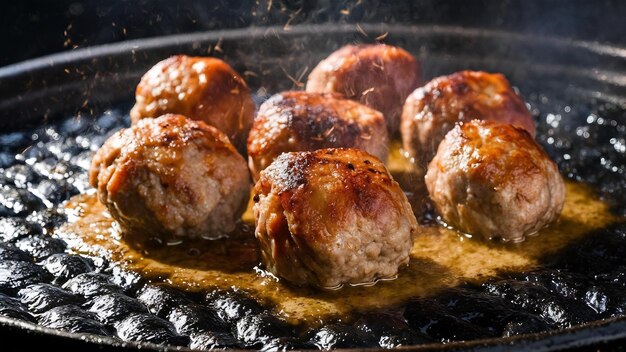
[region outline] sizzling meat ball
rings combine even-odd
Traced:
[[[246,82],[230,66],[220,59],[205,57],[192,57],[180,55],[169,58],[158,63],[143,76],[136,90],[136,103],[130,112],[133,124],[144,118],[157,117],[167,113],[181,114],[194,120],[203,121],[217,128],[226,134],[233,144],[241,150],[245,147],[246,138],[254,117],[255,105]]]
[[[421,80],[421,74],[419,65],[412,55],[401,48],[380,44],[374,45],[349,45],[341,48],[319,63],[309,75],[306,87],[307,92],[332,93],[339,93],[350,99],[355,100],[382,112],[385,117],[389,134],[394,135],[398,129],[402,107],[406,98],[418,85]]]
[[[457,122],[469,121],[473,119],[492,120],[512,124],[525,129],[534,137],[535,127],[533,119],[522,100],[515,93],[503,75],[471,71],[461,71],[448,76],[435,78],[424,86],[414,91],[407,99],[403,109],[401,128],[403,147],[409,155],[425,165],[434,155],[439,144],[449,130],[453,128]]]
[[[249,165],[254,178],[258,178],[258,173],[266,167],[283,152],[300,151],[310,151],[325,148],[348,147],[362,149],[385,161],[388,153],[388,139],[384,119],[381,113],[356,102],[344,99],[336,95],[300,92],[293,91],[277,94],[262,104],[249,135],[248,144]]]
[[[164,234],[189,237],[222,235],[232,231],[246,207],[251,187],[246,162],[230,143],[225,135],[215,128],[200,121],[194,121],[179,115],[168,114],[155,119],[141,120],[130,128],[121,130],[109,138],[94,156],[90,171],[90,184],[98,190],[98,197],[125,231],[150,234]]]
[[[429,165],[425,179],[428,190],[438,212],[447,223],[464,232],[487,239],[500,238],[506,241],[518,242],[524,240],[525,236],[532,235],[556,219],[563,207],[565,192],[564,184],[556,165],[535,141],[527,131],[510,125],[492,121],[475,120],[458,125],[447,134],[439,147],[436,155]]]
[[[408,263],[412,244],[412,237],[419,227],[406,197],[380,160],[362,150],[338,148],[304,152],[284,153],[262,172],[254,190],[256,229],[255,234],[260,243],[263,261],[269,271],[297,285],[310,284],[326,288],[333,288],[345,284],[371,283],[378,279],[391,278],[397,274],[399,266]]]

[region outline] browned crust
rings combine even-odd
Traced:
[[[167,113],[181,114],[192,119],[206,122],[224,132],[232,142],[242,150],[245,145],[246,138],[254,117],[255,105],[245,80],[226,63],[220,59],[207,57],[193,57],[178,55],[169,58],[158,63],[147,72],[142,78],[136,89],[136,103],[131,112],[131,119],[134,124],[141,119],[157,117]]]
[[[198,180],[183,177],[178,173],[189,171],[190,165],[184,165],[186,161],[185,153],[191,144],[204,154],[198,167],[212,170],[213,176],[223,181],[220,190],[224,195],[241,186],[238,182],[243,179],[249,182],[249,176],[231,177],[230,172],[247,173],[245,161],[223,133],[201,121],[193,121],[181,115],[167,114],[155,119],[143,119],[130,128],[120,130],[108,139],[93,157],[89,175],[90,184],[97,189],[99,201],[107,206],[113,216],[127,232],[151,232],[155,234],[167,233],[176,230],[166,221],[173,212],[170,208],[180,206],[179,203],[192,205],[202,201],[200,191],[187,182],[197,182]],[[139,189],[141,186],[152,187],[156,182],[177,196],[175,203],[156,200],[147,206]],[[205,219],[185,219],[186,226],[193,227],[202,223]],[[221,160],[229,165],[220,165],[229,170],[216,167],[215,162]],[[236,213],[242,214],[246,204],[242,201],[241,208]],[[142,192],[150,193],[149,189]]]
[[[438,212],[447,223],[464,232],[488,239],[496,237],[509,241],[522,241],[527,236],[536,232],[557,218],[563,206],[565,198],[565,188],[557,166],[527,131],[521,128],[495,121],[478,120],[458,124],[451,130],[439,146],[437,154],[430,163],[425,179],[429,193],[434,202]]]
[[[487,183],[496,187],[506,184],[517,183],[522,191],[527,188],[523,181],[540,173],[545,178],[550,170],[537,164],[538,160],[550,162],[556,166],[544,150],[536,143],[531,135],[526,130],[511,125],[490,121],[474,120],[468,123],[460,124],[451,131],[451,135],[447,139],[452,141],[451,148],[461,151],[469,149],[475,151],[465,157],[467,167],[471,169],[471,179],[476,182]],[[490,140],[497,140],[499,143],[484,143]]]
[[[264,263],[269,270],[293,283],[300,285],[309,284],[329,288],[348,283],[354,284],[371,283],[378,279],[395,277],[400,266],[408,262],[413,238],[417,231],[418,225],[406,197],[379,159],[361,150],[337,148],[305,152],[284,153],[280,156],[263,172],[254,189],[256,229],[255,234],[259,241]]]
[[[307,230],[289,235],[302,238],[307,242],[322,244],[330,240],[327,236],[328,232],[323,226],[339,228],[344,221],[349,221],[347,215],[357,212],[373,218],[387,216],[388,210],[400,206],[395,191],[402,192],[381,161],[371,155],[357,149],[338,148],[334,149],[322,149],[311,152],[284,153],[272,165],[262,172],[261,176],[254,189],[255,194],[267,194],[274,191],[280,198],[282,210],[292,215],[292,220],[298,222],[302,220]],[[316,199],[310,195],[320,188],[324,188],[333,194],[331,203],[318,204]]]
[[[361,45],[347,45],[334,52],[314,68],[308,78],[306,90],[310,92],[331,93],[339,93],[350,99],[355,100],[382,112],[386,120],[389,134],[394,135],[398,129],[402,106],[407,96],[421,83],[421,73],[420,66],[411,54],[400,48],[383,44],[365,44]]]
[[[248,152],[252,172],[254,177],[283,152],[306,151],[328,148],[348,147],[362,149],[385,161],[388,153],[388,138],[384,119],[381,113],[356,102],[342,98],[338,95],[290,91],[277,94],[262,104],[250,132],[248,140]]]
[[[534,137],[535,129],[534,121],[524,102],[512,89],[507,79],[503,75],[477,71],[461,71],[450,75],[436,78],[414,92],[406,100],[403,111],[401,128],[403,144],[403,148],[413,157],[426,163],[434,156],[437,147],[448,131],[452,129],[456,123],[469,121],[473,119],[491,120],[515,125],[526,130]]]

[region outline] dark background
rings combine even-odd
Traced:
[[[380,22],[402,24],[432,24],[490,28],[527,33],[538,36],[559,36],[626,45],[626,1],[614,0],[572,0],[568,1],[512,0],[470,0],[380,1],[284,0],[231,1],[227,0],[87,0],[83,1],[53,0],[3,1],[0,10],[0,66],[60,51],[132,39],[191,32],[255,26],[334,22],[349,23]],[[614,16],[622,12],[625,16]]]

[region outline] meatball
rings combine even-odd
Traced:
[[[389,134],[393,135],[397,132],[403,103],[408,95],[416,88],[421,80],[420,66],[411,54],[400,48],[382,44],[373,45],[349,45],[341,48],[319,63],[312,71],[308,78],[306,91],[324,93],[339,93],[350,99],[358,101],[383,113],[385,118]]]
[[[381,113],[356,102],[344,99],[337,95],[290,91],[277,94],[262,104],[249,135],[248,144],[249,165],[254,178],[258,179],[258,173],[266,167],[283,152],[300,151],[310,151],[325,148],[347,147],[362,149],[385,161],[388,153],[388,139],[384,118]]]
[[[413,237],[417,232],[418,226],[410,205],[405,195],[379,159],[361,150],[337,148],[303,152],[284,153],[262,172],[254,190],[256,228],[255,235],[259,241],[264,264],[268,270],[292,283],[299,285],[309,284],[325,288],[337,288],[344,284],[364,284],[395,277],[400,266],[408,263]]]
[[[428,191],[438,212],[445,222],[466,233],[488,239],[499,238],[505,241],[520,242],[555,220],[561,212],[565,197],[565,187],[556,165],[526,130],[514,126],[493,121],[473,120],[456,126],[448,133],[440,144],[436,155],[429,165],[425,180]]]
[[[492,120],[512,124],[525,129],[534,137],[535,127],[533,119],[522,100],[515,93],[503,75],[471,71],[461,71],[448,76],[435,78],[424,86],[414,91],[407,99],[404,105],[401,126],[401,132],[404,150],[413,158],[425,165],[431,160],[435,153],[439,144],[449,130],[453,128],[457,122],[469,121],[473,119]]]
[[[231,144],[226,136],[215,128],[200,121],[194,121],[179,115],[168,114],[158,118],[141,120],[130,128],[119,131],[109,138],[93,157],[89,176],[91,185],[96,188],[100,202],[107,206],[111,214],[125,232],[186,237],[219,237],[232,231],[247,205],[251,184],[246,162]]]
[[[203,121],[217,128],[226,134],[233,144],[243,152],[248,132],[254,119],[255,105],[246,82],[226,63],[220,59],[207,57],[192,57],[180,55],[169,58],[158,63],[143,76],[136,90],[136,102],[131,111],[132,122],[136,123],[143,118],[157,117],[167,113],[181,114],[194,120]]]

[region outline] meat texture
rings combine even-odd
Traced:
[[[290,91],[277,94],[262,104],[249,135],[248,144],[249,165],[254,178],[258,179],[258,173],[264,169],[283,152],[310,151],[325,148],[345,147],[362,149],[385,161],[388,153],[388,138],[383,114],[356,102],[342,98],[337,95]]]
[[[309,75],[305,91],[323,93],[339,93],[350,99],[358,101],[383,113],[388,129],[389,135],[392,136],[397,133],[403,104],[406,98],[418,85],[421,81],[420,65],[411,54],[400,48],[382,44],[370,45],[347,45],[334,52],[315,67]]]
[[[439,213],[445,222],[466,233],[488,239],[499,238],[505,241],[520,242],[555,220],[561,212],[565,197],[565,187],[556,165],[526,130],[514,126],[493,121],[475,120],[458,125],[447,134],[440,145],[436,155],[429,165],[425,180],[428,191]]]
[[[517,95],[503,75],[472,71],[462,71],[450,75],[435,78],[424,86],[417,89],[406,99],[403,110],[400,130],[401,132],[404,150],[419,163],[426,165],[433,157],[439,144],[446,134],[459,122],[465,122],[475,119],[489,120],[512,124],[525,129],[534,137],[535,127],[532,116],[527,109],[522,99]]]
[[[178,55],[159,62],[143,76],[136,90],[136,102],[131,111],[131,121],[136,124],[140,119],[157,117],[167,113],[181,114],[194,120],[202,121],[217,128],[226,134],[230,140],[240,151],[244,150],[247,136],[253,120],[256,107],[245,80],[226,63],[220,59],[207,57],[193,57]]]
[[[130,128],[121,130],[111,136],[97,152],[93,158],[89,176],[91,185],[97,189],[99,201],[106,205],[112,216],[126,232],[185,237],[219,237],[233,230],[246,207],[251,186],[246,162],[230,143],[225,135],[215,128],[202,122],[188,119],[181,115],[168,114],[158,118],[141,120]]]
[[[400,266],[408,263],[413,237],[419,229],[410,205],[406,197],[380,160],[362,150],[337,148],[305,152],[283,153],[262,173],[254,189],[256,229],[255,234],[260,243],[263,261],[269,271],[297,285],[308,284],[325,288],[337,288],[344,284],[364,284],[395,277]]]

